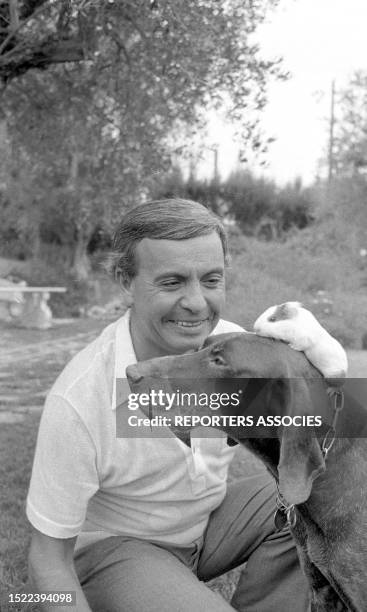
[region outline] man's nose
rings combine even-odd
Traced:
[[[199,312],[205,309],[207,305],[200,283],[196,283],[186,287],[185,292],[180,301],[182,307],[189,310],[193,312]]]

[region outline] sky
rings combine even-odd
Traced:
[[[328,141],[328,121],[330,114],[331,84],[334,78],[336,91],[347,83],[350,76],[357,69],[367,69],[367,38],[366,34],[367,12],[367,0],[281,0],[278,8],[267,15],[267,20],[258,30],[256,37],[261,47],[261,55],[267,59],[283,56],[284,68],[292,74],[288,82],[271,83],[268,90],[268,104],[262,118],[262,127],[267,136],[276,137],[276,142],[271,145],[268,157],[268,166],[265,171],[254,164],[252,168],[256,172],[275,179],[282,184],[300,176],[305,184],[311,183],[317,174],[326,175],[326,169],[320,170],[318,162],[326,153]],[[219,144],[218,158],[220,174],[224,177],[236,166],[238,153],[229,126],[216,119],[212,119],[209,140]],[[213,153],[209,150],[202,166],[203,174],[210,176],[213,166]]]

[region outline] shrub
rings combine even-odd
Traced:
[[[150,195],[154,198],[182,197],[195,200],[200,202],[225,218],[235,220],[241,231],[248,235],[253,235],[266,240],[277,239],[283,236],[293,228],[304,228],[313,221],[313,195],[311,190],[303,189],[299,180],[280,189],[273,181],[262,177],[258,178],[248,171],[240,170],[233,172],[226,181],[198,179],[191,174],[186,181],[179,167],[174,169],[154,184]]]
[[[254,235],[265,240],[269,240],[281,238],[294,227],[301,229],[310,224],[314,218],[312,212],[314,204],[311,190],[303,189],[299,180],[280,188],[272,181],[261,177],[257,178],[248,171],[238,171],[231,174],[222,187],[222,195],[228,206],[228,211],[236,220],[246,234]]]

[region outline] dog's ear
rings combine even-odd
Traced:
[[[282,428],[280,455],[278,467],[279,488],[286,501],[290,504],[299,504],[306,501],[310,496],[313,482],[317,476],[325,470],[325,462],[313,427],[289,425]],[[322,381],[292,378],[284,381],[286,409],[284,413],[290,416],[299,416],[321,414],[317,411],[317,407],[326,400],[326,393]]]

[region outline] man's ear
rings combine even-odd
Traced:
[[[124,301],[127,307],[131,307],[134,302],[134,279],[120,277],[120,284],[124,298]]]
[[[280,455],[278,467],[279,488],[286,501],[290,504],[299,504],[306,501],[311,493],[313,482],[325,469],[325,462],[313,427],[289,425],[282,428]],[[317,409],[319,402],[313,402],[321,394],[326,394],[324,386],[315,379],[292,378],[287,380],[285,385],[286,393],[285,401],[286,405],[284,413],[292,417],[318,414]]]

